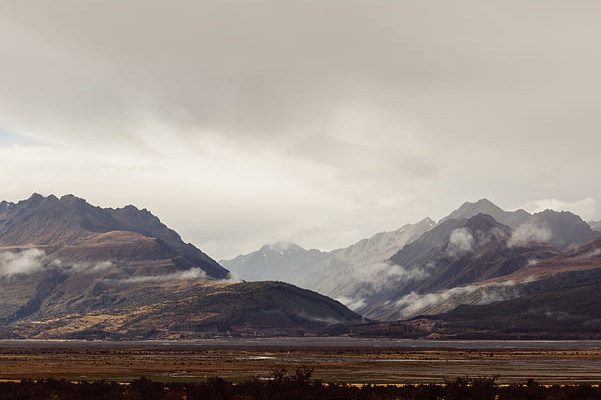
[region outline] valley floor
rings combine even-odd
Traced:
[[[347,340],[339,338],[317,338],[313,339],[233,340],[221,340],[186,342],[120,342],[0,341],[0,380],[9,380],[53,378],[80,381],[106,380],[131,381],[142,376],[159,381],[177,381],[200,382],[216,376],[233,381],[241,381],[255,378],[267,380],[273,378],[275,370],[292,372],[300,368],[310,368],[313,372],[311,377],[325,381],[359,384],[372,383],[402,384],[439,383],[463,377],[496,377],[499,383],[525,383],[530,378],[545,384],[601,383],[601,342],[530,342],[476,341],[450,342],[363,340]]]

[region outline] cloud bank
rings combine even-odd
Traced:
[[[179,2],[144,0],[90,2],[71,0],[0,2],[0,47],[3,61],[0,79],[0,183],[6,200],[17,201],[34,193],[74,193],[102,206],[118,207],[132,203],[150,210],[215,259],[251,252],[268,242],[294,240],[307,248],[333,249],[427,216],[439,219],[465,201],[486,196],[508,209],[529,199],[601,199],[601,187],[579,177],[600,169],[601,56],[593,50],[601,41],[599,2],[554,2],[552,7],[543,7],[535,0],[496,2],[461,0],[450,2],[329,0],[232,2],[215,0]],[[601,214],[590,202],[580,205],[585,219],[601,219]],[[510,154],[512,159],[499,168],[499,156]]]

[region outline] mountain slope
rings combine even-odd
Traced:
[[[123,290],[127,293],[126,299],[118,304],[110,301],[105,304],[106,308],[88,306],[77,312],[61,315],[22,320],[0,328],[0,337],[48,339],[57,338],[95,338],[99,339],[138,338],[168,338],[175,339],[225,335],[251,336],[298,335],[300,331],[324,333],[344,331],[344,326],[362,322],[362,318],[339,303],[316,293],[279,282],[264,282],[229,284],[215,282],[209,285],[188,280],[149,284],[128,283],[103,293],[102,297],[120,297]],[[154,299],[147,298],[149,289]]]
[[[259,251],[239,256],[232,260],[221,260],[223,265],[240,274],[244,279],[267,280],[277,279],[310,289],[337,299],[352,308],[359,307],[365,298],[380,290],[381,284],[387,282],[387,276],[396,274],[395,269],[390,267],[386,260],[401,248],[432,228],[435,224],[431,219],[427,218],[415,224],[408,224],[397,230],[389,232],[382,232],[347,247],[329,252],[321,252],[317,250],[306,250],[295,244],[264,245]]]
[[[265,245],[257,251],[247,254],[239,256],[231,260],[220,260],[220,264],[239,275],[245,280],[249,281],[276,280],[297,283],[293,276],[294,271],[300,268],[310,267],[328,257],[328,254],[315,249],[307,250],[296,244],[292,243],[282,243],[278,243]]]
[[[14,204],[5,202],[0,209],[0,245],[5,247],[34,246],[50,254],[58,248],[65,246],[86,246],[87,241],[95,242],[97,248],[103,247],[110,251],[109,242],[102,247],[97,238],[109,232],[134,232],[153,239],[166,249],[170,249],[173,255],[177,254],[187,266],[200,268],[211,277],[219,279],[228,277],[228,271],[193,245],[184,243],[178,234],[161,223],[159,219],[146,210],[139,210],[131,205],[122,209],[104,209],[90,205],[84,200],[71,195],[64,196],[59,199],[53,195],[46,197],[34,193],[29,199]]]
[[[208,332],[214,334],[227,328],[266,334],[293,334],[298,331],[322,331],[333,325],[359,322],[362,318],[339,303],[320,295],[288,285],[263,282],[252,284],[227,282],[229,272],[193,245],[184,243],[176,232],[168,228],[149,212],[130,206],[118,209],[101,209],[71,195],[62,197],[33,195],[30,199],[15,203],[0,202],[0,323],[2,337],[42,337],[46,338],[87,337],[90,332],[105,337],[200,337]]]
[[[527,246],[509,246],[513,231],[508,227],[497,222],[490,216],[483,213],[467,219],[447,219],[395,254],[390,260],[406,273],[398,279],[390,281],[389,285],[382,290],[361,308],[356,310],[371,318],[385,320],[398,319],[435,311],[441,307],[453,307],[466,302],[476,303],[495,300],[499,297],[520,295],[508,286],[495,285],[493,293],[473,287],[463,287],[490,278],[503,277],[526,266],[534,260],[541,260],[559,255],[559,251],[548,245],[531,243]]]

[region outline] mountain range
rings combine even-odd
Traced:
[[[297,250],[293,263],[279,263],[288,267],[279,271],[278,279],[311,289],[337,299],[368,318],[379,320],[405,319],[424,314],[434,314],[450,310],[462,304],[485,304],[519,297],[525,294],[521,281],[538,278],[531,274],[535,265],[545,260],[568,258],[571,250],[601,237],[601,232],[595,231],[576,214],[547,210],[534,214],[521,210],[506,212],[485,198],[473,203],[467,202],[437,223],[427,218],[414,225],[406,225],[397,231],[381,233],[343,249],[330,252],[310,251],[323,259],[316,261],[303,258],[304,249]],[[236,258],[237,262],[220,261],[243,277],[252,271],[258,279],[266,279],[261,271],[278,268],[269,261],[274,257],[255,258],[256,264],[251,265],[244,262],[245,257],[255,257],[256,253]],[[585,261],[589,268],[594,269],[595,264]]]
[[[601,338],[601,315],[594,300],[601,287],[601,233],[594,222],[586,223],[574,213],[548,210],[533,214],[523,210],[505,211],[486,199],[466,203],[437,223],[428,217],[393,231],[379,233],[344,248],[331,251],[307,250],[294,243],[277,243],[263,246],[255,252],[218,262],[179,236],[148,211],[131,205],[116,209],[96,207],[73,195],[59,197],[34,195],[17,203],[0,202],[0,338],[77,338],[81,339],[164,338],[174,339],[225,336],[252,336],[317,334],[345,334],[408,337],[477,338]],[[238,274],[246,281],[236,281]]]
[[[361,317],[325,296],[287,284],[274,282],[240,283],[233,282],[229,271],[191,244],[183,242],[180,236],[148,211],[131,206],[115,209],[95,207],[78,197],[67,195],[60,198],[35,194],[28,199],[16,203],[0,202],[0,337],[48,338],[193,337],[222,332],[242,334],[284,334],[325,331],[333,326],[361,322]]]

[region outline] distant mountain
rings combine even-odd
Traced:
[[[593,229],[595,231],[601,231],[601,221],[589,221],[588,223],[592,230]]]
[[[328,253],[329,257],[325,259],[320,263],[307,268],[300,268],[294,273],[295,283],[302,287],[307,287],[339,300],[353,309],[357,309],[365,297],[380,291],[383,285],[388,284],[388,278],[390,274],[395,275],[395,271],[387,260],[397,251],[413,241],[432,228],[436,224],[431,219],[426,218],[415,224],[407,224],[397,230],[389,232],[381,232],[367,239],[362,240],[346,248],[338,249]]]
[[[569,249],[596,239],[601,238],[601,232],[597,232],[592,230],[589,225],[578,216],[570,212],[559,212],[551,210],[546,210],[535,214],[524,224],[520,226],[516,229],[516,236],[521,234],[530,235],[533,240],[549,243],[561,249]]]
[[[393,322],[370,324],[357,328],[356,333],[380,336],[470,339],[601,339],[601,313],[598,306],[601,289],[601,240],[596,240],[542,261],[530,263],[512,274],[436,292],[411,296],[411,304],[406,307],[412,309],[414,318]]]
[[[309,267],[318,263],[329,256],[328,254],[315,249],[307,250],[296,244],[279,242],[279,243],[264,245],[260,250],[247,254],[239,256],[231,260],[219,260],[220,264],[241,276],[245,281],[275,280],[296,283],[291,277],[294,271],[300,268]]]
[[[386,283],[390,266],[387,259],[401,248],[432,228],[436,224],[431,219],[427,218],[415,224],[408,224],[397,230],[389,232],[382,232],[347,247],[329,252],[321,252],[317,250],[306,250],[295,244],[264,245],[259,251],[239,256],[232,260],[221,260],[222,265],[241,275],[244,279],[265,280],[277,279],[310,289],[337,299],[353,309],[360,307],[364,297],[380,290],[381,285]]]
[[[486,214],[492,216],[495,220],[516,230],[515,241],[526,241],[548,243],[560,249],[567,249],[596,239],[601,237],[598,233],[594,232],[589,225],[578,216],[570,212],[546,210],[533,215],[521,209],[514,211],[505,211],[486,199],[481,199],[474,203],[466,202],[458,209],[439,221],[439,224],[448,220],[468,219],[479,214]]]
[[[475,302],[492,301],[499,297],[520,295],[505,287],[495,287],[495,294],[480,291],[475,288],[464,289],[455,289],[484,280],[507,275],[526,266],[534,260],[541,260],[559,255],[559,251],[549,245],[531,242],[527,245],[510,245],[513,229],[498,222],[489,215],[479,214],[468,219],[447,219],[395,254],[389,259],[405,274],[392,282],[387,288],[365,302],[365,306],[356,310],[371,318],[383,320],[398,319],[435,311],[441,307],[453,307],[464,302]]]
[[[316,293],[286,285],[264,282],[253,284],[227,282],[230,272],[192,245],[184,243],[176,232],[167,227],[148,211],[131,206],[115,209],[94,207],[81,198],[70,195],[59,197],[35,195],[17,203],[0,202],[0,336],[24,338],[80,338],[193,337],[234,331],[238,334],[295,334],[300,331],[321,332],[336,326],[360,321],[361,317],[347,309],[341,304]]]
[[[468,219],[479,214],[486,214],[492,216],[497,221],[514,229],[526,222],[532,215],[521,209],[514,211],[505,211],[487,199],[481,199],[474,203],[466,202],[456,210],[439,221],[439,224],[447,220],[456,219],[454,220]]]
[[[447,313],[431,317],[438,321],[436,333],[444,333],[453,337],[473,338],[552,339],[601,339],[601,312],[598,306],[601,299],[601,239],[555,257],[544,261],[536,266],[538,271],[531,269],[536,274],[521,282],[522,295],[517,298],[500,301],[485,305],[462,305]],[[528,274],[522,273],[522,278]]]
[[[407,225],[395,232],[384,232],[345,248],[326,253],[319,253],[323,260],[307,257],[307,250],[288,253],[279,249],[278,253],[267,256],[269,248],[263,248],[251,258],[239,258],[248,269],[260,271],[259,279],[269,279],[277,270],[279,279],[312,289],[337,299],[354,310],[372,319],[387,320],[407,318],[422,314],[436,314],[453,309],[462,304],[480,305],[530,294],[524,283],[529,280],[545,279],[545,265],[551,265],[573,249],[600,238],[600,232],[595,232],[579,217],[571,213],[548,210],[533,215],[523,210],[505,211],[485,198],[473,203],[467,202],[437,224],[427,218],[416,225]],[[576,271],[581,262],[573,261],[549,275],[564,271]],[[267,269],[265,260],[277,260]]]

